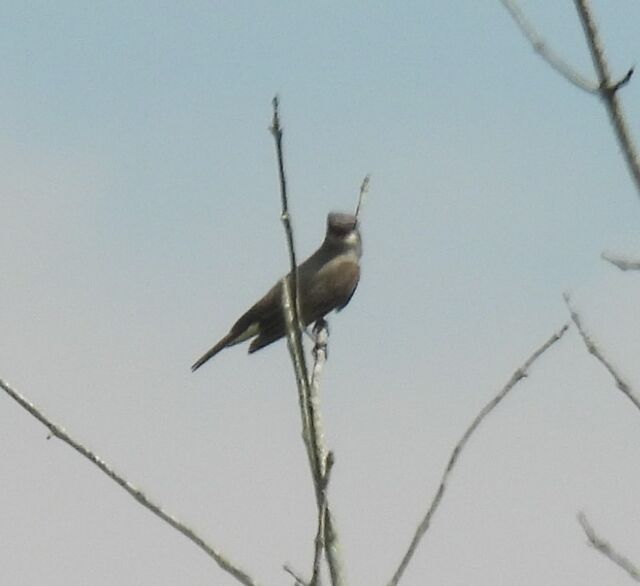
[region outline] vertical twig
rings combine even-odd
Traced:
[[[319,515],[323,510],[324,530],[324,545],[333,586],[342,586],[345,582],[336,545],[337,541],[333,519],[323,489],[326,472],[326,450],[320,424],[319,396],[316,387],[310,383],[302,341],[302,328],[299,314],[297,265],[294,247],[293,232],[288,206],[288,199],[282,142],[283,134],[279,116],[279,101],[277,95],[273,101],[273,119],[271,131],[275,139],[278,161],[282,210],[281,217],[285,230],[291,266],[290,278],[285,277],[282,282],[283,305],[289,350],[291,354],[297,382],[303,429],[303,437],[307,451],[315,492]]]
[[[310,586],[318,586],[320,582],[320,568],[322,557],[322,553],[326,546],[325,536],[326,534],[327,509],[328,505],[328,488],[330,476],[334,461],[332,452],[329,452],[326,457],[325,468],[326,472],[323,480],[322,493],[322,498],[318,512],[318,526],[315,543],[315,551],[312,575]]]
[[[355,214],[356,219],[358,219],[364,200],[367,194],[370,180],[370,174],[367,174],[364,178],[361,184]]]
[[[332,584],[344,584],[345,580],[339,542],[332,513],[328,507],[328,490],[330,470],[333,464],[333,455],[330,451],[326,457],[325,474],[322,485],[320,509],[324,509],[324,513],[319,512],[319,525],[318,534],[322,534],[322,540],[316,540],[316,555],[314,561],[314,576],[318,576],[317,569],[317,563],[324,547]],[[320,417],[319,400],[319,381],[327,356],[327,348],[328,330],[324,319],[320,319],[314,325],[313,332],[315,341],[313,349],[314,363],[311,380],[310,391],[310,401],[314,408],[314,417],[316,429],[322,433],[322,422]]]

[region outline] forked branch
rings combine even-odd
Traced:
[[[598,82],[594,84],[576,72],[551,49],[538,33],[520,8],[515,0],[500,0],[509,13],[520,30],[532,45],[534,49],[551,67],[562,75],[569,82],[587,92],[601,97],[605,104],[616,135],[639,195],[640,195],[640,159],[626,121],[618,94],[619,90],[630,81],[634,71],[631,67],[621,79],[616,80],[611,76],[596,23],[587,0],[574,0],[591,54],[598,78]]]

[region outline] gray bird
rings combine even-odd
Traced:
[[[333,212],[328,215],[326,236],[318,250],[297,267],[300,315],[302,323],[306,326],[323,317],[334,309],[340,310],[347,305],[354,293],[358,284],[360,273],[359,260],[362,254],[362,246],[356,215]],[[239,318],[223,338],[191,366],[193,372],[223,349],[254,337],[249,347],[250,354],[282,338],[286,333],[286,329],[282,304],[282,283],[280,279],[267,293]]]

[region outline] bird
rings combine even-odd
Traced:
[[[304,327],[324,317],[333,310],[340,311],[349,303],[357,287],[360,276],[360,259],[362,255],[362,245],[357,216],[348,213],[332,212],[327,215],[326,236],[318,249],[297,267],[298,299],[300,319]],[[195,371],[223,349],[253,338],[247,350],[250,354],[282,338],[286,333],[285,319],[282,304],[282,278],[234,323],[229,332],[192,365],[191,370]],[[285,277],[291,280],[291,272]]]

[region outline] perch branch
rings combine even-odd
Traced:
[[[312,577],[310,582],[310,586],[318,586],[320,579],[320,566],[322,558],[322,553],[325,547],[325,527],[327,516],[327,501],[328,485],[330,480],[330,476],[334,461],[332,452],[329,452],[326,457],[325,472],[322,489],[322,498],[318,513],[318,526],[315,544],[316,545],[314,559]]]
[[[345,583],[337,548],[328,546],[337,543],[337,536],[329,506],[323,493],[326,471],[326,450],[322,433],[318,394],[313,395],[315,386],[310,383],[302,339],[302,328],[299,314],[297,268],[292,226],[288,208],[288,197],[282,144],[283,134],[279,116],[279,103],[277,95],[273,101],[273,119],[271,129],[276,144],[282,208],[281,215],[287,239],[291,268],[290,278],[284,278],[282,287],[283,303],[288,345],[295,371],[303,429],[303,437],[308,456],[319,515],[324,507],[324,541],[326,554],[333,586],[341,586]]]

